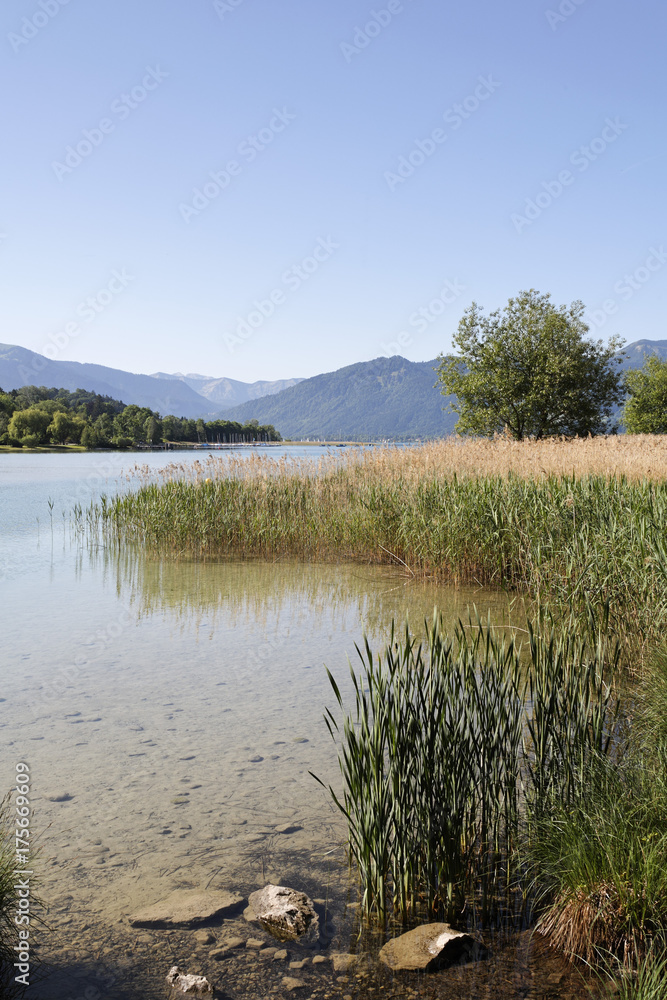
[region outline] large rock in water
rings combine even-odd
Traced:
[[[319,939],[319,919],[312,902],[306,894],[286,887],[269,884],[262,889],[250,894],[249,903],[263,929],[281,941],[299,941],[304,944],[315,945]]]
[[[455,931],[448,924],[434,923],[420,926],[387,942],[379,953],[380,960],[394,971],[431,971],[453,963],[463,956],[471,954],[474,944],[474,940],[471,935]]]
[[[235,893],[224,891],[175,890],[166,898],[129,917],[129,921],[132,926],[156,929],[167,929],[175,927],[194,927],[215,917],[228,915],[237,909],[243,901],[243,897]]]

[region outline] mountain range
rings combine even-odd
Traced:
[[[221,418],[242,422],[256,418],[260,424],[272,423],[286,439],[354,439],[361,440],[426,438],[442,436],[453,431],[457,416],[445,408],[448,401],[435,386],[437,361],[413,362],[399,356],[378,358],[305,379],[298,378],[246,383],[231,379],[192,374],[157,372],[151,375],[136,374],[99,365],[53,360],[19,346],[0,345],[0,388],[7,390],[31,384],[70,389],[86,389],[166,414],[207,419]],[[641,339],[623,348],[624,368],[641,367],[647,355],[653,354],[667,361],[667,340],[654,341]]]

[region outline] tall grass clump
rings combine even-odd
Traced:
[[[573,803],[583,796],[593,760],[611,758],[619,703],[613,688],[620,650],[600,637],[581,639],[544,622],[542,633],[530,628],[528,649],[479,621],[471,629],[460,625],[451,637],[444,633],[441,620],[436,615],[421,643],[407,631],[398,637],[392,627],[391,641],[382,655],[374,656],[367,642],[358,651],[362,666],[358,674],[351,668],[353,708],[347,712],[339,684],[328,674],[342,717],[341,721],[328,709],[326,718],[332,736],[338,743],[343,792],[329,791],[348,822],[350,859],[360,878],[363,914],[384,924],[391,915],[404,920],[443,915],[453,922],[500,920],[528,894],[521,857],[523,843],[558,803]]]
[[[537,927],[564,951],[592,963],[615,961],[638,976],[623,979],[625,989],[653,981],[652,964],[664,968],[665,940],[667,932],[667,652],[657,651],[645,673],[630,710],[623,755],[612,764],[603,758],[592,761],[587,796],[579,796],[573,804],[555,803],[547,818],[538,825],[529,847],[532,867],[545,903]]]

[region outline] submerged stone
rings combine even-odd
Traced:
[[[227,915],[236,910],[243,901],[243,897],[235,893],[224,891],[175,890],[169,896],[129,917],[130,926],[160,929],[167,929],[175,927],[194,927],[215,917]]]
[[[433,923],[418,927],[387,942],[379,953],[380,960],[394,971],[432,971],[454,963],[462,957],[472,954],[475,942],[471,935],[453,930],[448,924]]]

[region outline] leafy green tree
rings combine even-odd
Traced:
[[[99,437],[94,425],[90,423],[86,423],[81,434],[80,444],[87,449],[93,449],[99,446]]]
[[[97,441],[94,447],[108,447],[111,445],[113,436],[113,421],[110,415],[104,412],[94,420],[94,428]]]
[[[625,386],[629,395],[622,412],[622,421],[628,433],[633,434],[643,433],[652,434],[667,434],[667,360],[663,361],[655,355],[647,356],[643,368],[626,371]]]
[[[153,414],[146,419],[144,426],[144,436],[147,443],[155,445],[161,443],[162,439],[163,427],[162,422]]]
[[[16,440],[24,447],[33,447],[47,442],[47,429],[51,421],[51,415],[35,407],[15,411],[8,425],[8,437]]]
[[[553,306],[548,295],[530,289],[509,300],[506,308],[484,316],[475,302],[465,313],[453,339],[459,355],[439,356],[438,379],[443,394],[454,394],[456,398],[450,405],[459,415],[457,432],[490,436],[505,431],[518,440],[556,435],[581,436],[609,431],[613,407],[624,398],[619,367],[622,360],[615,355],[623,342],[613,337],[608,346],[585,339],[588,328],[583,320],[584,304],[576,300],[569,306]]]
[[[75,421],[70,413],[63,411],[58,411],[53,414],[53,417],[47,429],[49,435],[52,442],[64,445],[76,432],[76,425]]]

